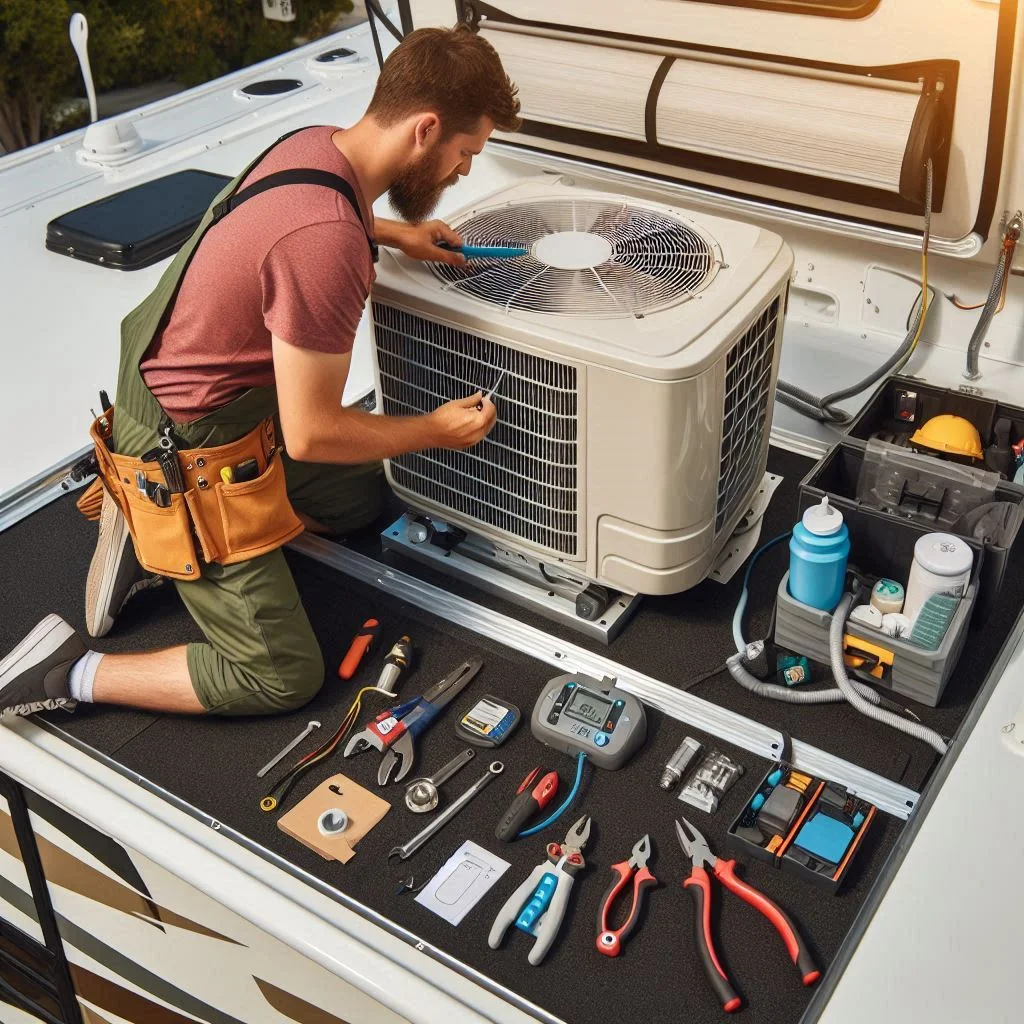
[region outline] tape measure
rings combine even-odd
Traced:
[[[484,747],[497,747],[508,738],[520,722],[521,714],[518,708],[509,701],[491,696],[485,695],[467,712],[458,719],[456,726],[457,734],[472,744]]]

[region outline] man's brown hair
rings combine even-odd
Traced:
[[[521,125],[517,89],[505,72],[493,46],[466,26],[461,24],[452,29],[424,28],[410,32],[386,60],[367,111],[381,126],[388,127],[413,113],[428,110],[439,115],[444,138],[456,133],[474,131],[483,116],[489,117],[500,131],[516,131]]]

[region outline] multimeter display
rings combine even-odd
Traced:
[[[537,740],[574,757],[584,753],[595,765],[604,769],[617,769],[642,745],[646,736],[646,719],[643,707],[634,695],[618,687],[613,679],[598,679],[573,673],[560,675],[546,684],[539,695],[531,716],[531,731]]]
[[[578,686],[564,712],[567,716],[592,725],[600,729],[608,718],[609,713],[612,707],[612,702],[599,695]]]

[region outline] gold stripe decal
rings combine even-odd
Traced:
[[[318,1007],[259,978],[253,978],[267,1002],[276,1010],[299,1024],[348,1024],[350,1023]]]
[[[194,1020],[159,1004],[75,964],[71,964],[70,968],[76,992],[81,997],[126,1020],[154,1024],[194,1024]]]
[[[48,884],[59,886],[103,904],[110,908],[135,917],[162,930],[163,923],[203,936],[236,945],[242,945],[235,940],[165,908],[99,871],[62,848],[37,834],[36,842]],[[10,816],[6,814],[0,814],[0,849],[21,860],[21,854]]]

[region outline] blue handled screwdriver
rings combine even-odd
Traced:
[[[445,250],[459,252],[467,259],[514,259],[529,254],[530,249],[522,247],[500,246],[483,246],[465,245],[455,246],[443,241],[434,243],[437,247]]]

